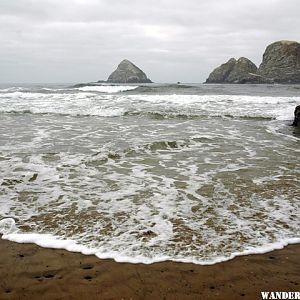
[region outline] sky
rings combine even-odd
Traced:
[[[0,0],[0,83],[73,83],[105,80],[123,59],[128,59],[142,69],[153,82],[203,82],[214,68],[232,57],[247,57],[257,65],[261,63],[263,53],[267,45],[278,40],[291,40],[300,41],[300,0]]]

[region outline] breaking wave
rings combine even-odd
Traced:
[[[78,90],[86,92],[92,92],[109,93],[117,93],[127,91],[134,90],[138,88],[138,86],[127,86],[109,85],[103,85],[99,86],[86,86],[78,88]]]
[[[19,88],[13,88],[8,91],[0,93],[0,113],[52,114],[76,116],[125,117],[145,117],[158,120],[171,119],[179,119],[184,120],[202,118],[232,118],[264,120],[276,119],[277,120],[292,120],[295,106],[300,103],[300,97],[283,97],[232,95],[193,95],[159,94],[152,95],[142,94],[130,94],[118,93],[118,91],[129,89],[136,89],[136,86],[89,86],[76,89],[67,90],[51,89],[47,88],[47,92],[42,93],[30,90],[20,92]]]
[[[95,87],[46,86],[5,88],[0,89],[0,188],[0,233],[4,234],[3,238],[19,242],[33,242],[44,247],[62,248],[121,261],[149,263],[166,260],[210,264],[230,259],[238,255],[266,252],[299,241],[299,149],[299,138],[294,127],[286,126],[292,120],[295,106],[300,103],[299,90],[286,87],[259,87],[249,86],[229,87],[220,85],[200,86],[169,85],[165,87],[143,85],[131,90],[117,91],[118,86],[106,91],[90,90]]]

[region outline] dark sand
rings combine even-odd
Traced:
[[[171,262],[157,263],[151,265],[118,263],[111,260],[101,260],[93,256],[87,256],[62,250],[44,249],[32,244],[19,244],[0,240],[0,299],[89,299],[180,299],[220,299],[224,300],[245,299],[253,300],[261,298],[260,291],[300,291],[300,245],[292,245],[280,250],[261,255],[254,255],[239,257],[227,262],[209,266],[204,266]]]

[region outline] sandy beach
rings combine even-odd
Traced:
[[[122,299],[220,299],[224,300],[245,299],[253,300],[261,298],[260,291],[300,291],[300,245],[291,245],[283,249],[260,255],[254,255],[238,257],[230,261],[209,266],[169,262],[157,263],[149,265],[121,263],[117,263],[112,260],[101,260],[94,256],[87,256],[77,253],[71,253],[63,250],[45,249],[32,244],[20,244],[0,239],[0,299]]]

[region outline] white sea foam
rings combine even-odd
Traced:
[[[8,88],[4,88],[0,89],[0,93],[15,92],[24,90],[24,88],[22,87],[10,87]]]
[[[10,234],[16,231],[18,231],[17,230],[14,219],[12,218],[6,218],[1,220],[0,221],[0,234],[7,235],[5,234]]]
[[[243,168],[237,168],[237,163],[227,166],[220,161],[229,160],[230,152],[214,160],[215,165],[206,170],[204,164],[195,163],[195,158],[188,147],[170,155],[182,155],[181,159],[172,159],[168,167],[168,159],[164,163],[163,168],[172,170],[172,175],[151,174],[153,166],[148,166],[133,159],[127,171],[123,161],[107,160],[106,171],[86,167],[86,155],[60,154],[61,162],[56,169],[57,162],[46,167],[41,155],[31,157],[27,172],[40,174],[33,183],[31,174],[15,187],[17,194],[30,187],[33,196],[43,191],[32,207],[33,198],[28,198],[24,204],[21,198],[9,213],[20,213],[28,218],[32,215],[39,215],[39,206],[46,212],[45,225],[58,223],[62,231],[72,239],[50,234],[28,234],[17,231],[11,218],[0,222],[0,232],[5,234],[3,238],[22,243],[32,242],[44,247],[59,248],[86,254],[94,254],[100,258],[112,258],[119,262],[150,263],[169,260],[202,264],[211,264],[227,260],[239,255],[261,253],[281,248],[288,243],[298,243],[300,238],[290,238],[297,235],[299,219],[291,214],[299,209],[296,201],[291,201],[286,195],[266,200],[255,194],[248,199],[247,194],[243,194],[244,186],[237,185],[238,198],[229,190],[230,186],[222,178],[222,174],[229,172],[234,173]],[[6,178],[13,174],[10,170],[22,168],[23,162],[11,161],[2,175]],[[212,196],[198,193],[200,188],[209,185],[214,188]],[[183,244],[171,242],[179,234],[180,222],[184,225],[180,234]],[[80,235],[72,235],[73,226],[85,229]],[[238,241],[237,233],[242,234],[247,241],[244,246]],[[204,150],[201,142],[197,147],[193,144],[199,157]],[[272,177],[256,181],[259,187],[267,181],[272,183]],[[276,237],[271,239],[263,234],[266,228]],[[185,186],[177,187],[175,183],[179,176]],[[148,241],[143,239],[143,233],[153,232]],[[191,230],[194,238],[185,244],[184,239],[189,236]],[[224,229],[221,236],[214,230],[222,225]],[[76,214],[66,213],[76,205]],[[194,205],[200,206],[195,214],[191,212]],[[148,152],[153,157],[157,155],[163,160],[159,153]],[[210,226],[205,223],[212,218],[214,221]],[[266,215],[257,218],[255,215],[262,212]],[[222,244],[227,245],[214,252]],[[61,195],[65,195],[64,200],[59,200]],[[124,168],[120,173],[117,168]],[[173,165],[173,161],[177,161],[177,165]],[[102,201],[96,201],[99,196]],[[236,208],[231,211],[233,204]],[[53,191],[53,184],[57,189]],[[51,230],[56,231],[56,226]]]
[[[86,91],[90,92],[90,91],[94,92],[109,93],[115,93],[132,90],[136,89],[139,86],[129,86],[109,85],[103,85],[101,86],[86,86],[79,88],[78,89],[78,90],[87,92]]]
[[[0,218],[11,218],[0,223],[0,230],[6,238],[20,242],[34,242],[45,247],[58,247],[122,261],[149,263],[164,260],[184,261],[207,264],[229,259],[237,255],[271,250],[297,240],[299,236],[299,197],[296,191],[299,184],[298,137],[283,119],[292,120],[294,106],[299,103],[300,97],[269,97],[218,95],[187,95],[119,94],[81,91],[73,89],[61,93],[57,91],[52,93],[12,91],[0,94],[1,121],[0,132]],[[12,218],[22,225],[17,231]],[[76,116],[96,116],[117,118],[80,117]]]
[[[0,95],[0,104],[4,103],[8,106],[3,106],[0,108],[0,112],[13,113],[49,114],[54,114],[76,116],[91,116],[112,117],[124,115],[126,111],[125,107],[119,107],[116,105],[110,105],[108,98],[101,96],[95,98],[95,94],[87,92],[67,95],[61,94],[49,94],[31,93],[15,92],[7,95]]]
[[[290,238],[256,247],[249,247],[240,252],[235,252],[227,256],[220,256],[213,259],[204,260],[188,255],[177,258],[173,256],[158,254],[155,256],[150,258],[146,256],[142,255],[131,256],[125,255],[117,251],[106,251],[102,252],[101,250],[84,246],[79,244],[73,240],[62,239],[50,234],[38,234],[32,233],[28,234],[16,233],[7,233],[2,235],[2,239],[8,240],[13,242],[22,243],[33,243],[43,248],[62,249],[72,252],[78,252],[87,255],[94,255],[101,259],[112,259],[117,262],[128,263],[136,263],[151,264],[166,261],[170,261],[186,263],[192,263],[202,265],[212,265],[218,263],[227,261],[239,256],[258,254],[262,254],[281,249],[288,245],[300,243],[300,238]],[[5,222],[8,224],[9,222],[6,218]]]
[[[187,110],[187,114],[206,114],[212,116],[222,116],[245,117],[253,117],[272,118],[280,120],[291,120],[293,117],[293,112],[296,105],[300,103],[300,97],[277,97],[255,96],[233,95],[128,95],[127,97],[133,101],[138,101],[149,102],[155,105],[160,105],[166,107],[170,107],[175,106],[180,112]]]
[[[79,115],[106,116],[123,116],[126,112],[143,114],[152,113],[161,114],[167,117],[176,117],[176,115],[197,116],[249,118],[265,118],[281,120],[292,120],[295,106],[300,103],[300,97],[269,97],[226,95],[121,95],[115,95],[118,91],[137,88],[132,86],[95,86],[80,88],[82,92],[66,93],[49,93],[45,94],[41,93],[14,91],[9,93],[0,93],[0,112],[13,112],[39,114],[59,114],[75,116]],[[105,92],[104,94],[95,93],[92,89]]]

